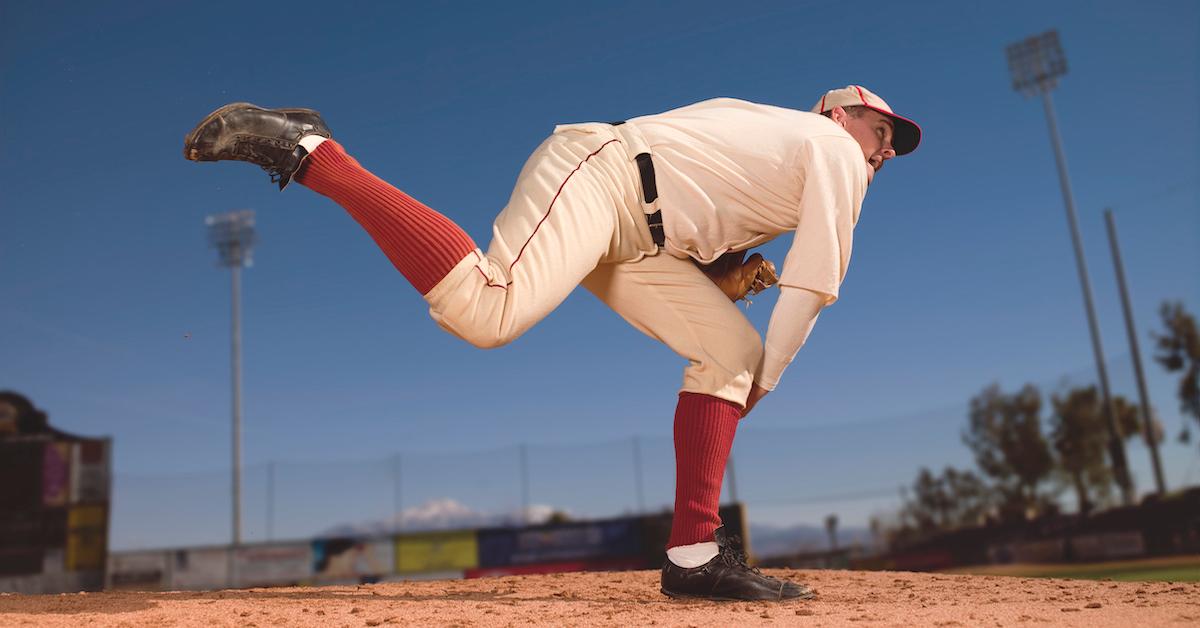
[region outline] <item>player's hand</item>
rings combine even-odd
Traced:
[[[769,391],[755,384],[753,384],[745,405],[742,415],[744,417],[749,414],[753,408],[763,397],[767,395]]]

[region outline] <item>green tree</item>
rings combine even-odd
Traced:
[[[1107,459],[1109,436],[1103,401],[1095,386],[1070,390],[1062,395],[1052,396],[1051,438],[1061,471],[1077,495],[1079,513],[1087,514],[1098,504],[1107,504],[1112,500],[1115,475]],[[1113,404],[1117,427],[1122,439],[1128,439],[1139,432],[1138,408],[1121,396],[1113,396]]]
[[[1027,385],[1013,395],[1004,394],[997,385],[991,385],[970,401],[968,429],[962,433],[963,442],[973,451],[980,470],[993,480],[995,492],[998,497],[1001,517],[1007,520],[1028,518],[1044,511],[1050,500],[1040,492],[1039,487],[1054,469],[1054,460],[1047,440],[1042,433],[1040,415],[1042,400],[1039,390],[1032,385]]]
[[[972,471],[960,471],[947,466],[940,475],[936,475],[927,468],[921,468],[912,486],[911,494],[906,494],[902,515],[903,522],[911,528],[910,536],[926,536],[930,534],[959,527],[980,524],[990,507],[989,487]]]
[[[1154,359],[1169,372],[1182,371],[1178,391],[1182,412],[1200,423],[1200,335],[1195,318],[1185,310],[1181,302],[1164,302],[1159,310],[1165,330],[1163,334],[1153,334],[1156,341],[1157,351]],[[1190,430],[1185,423],[1180,434],[1180,441],[1187,442],[1190,438]]]

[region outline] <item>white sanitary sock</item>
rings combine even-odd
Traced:
[[[307,135],[299,140],[299,144],[310,154],[323,142],[329,139],[319,135]]]
[[[702,542],[700,543],[675,547],[667,549],[667,556],[670,561],[677,566],[685,568],[694,568],[705,564],[718,554],[718,545],[714,542]]]

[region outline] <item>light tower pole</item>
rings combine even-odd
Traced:
[[[232,276],[232,331],[231,335],[232,373],[232,544],[236,549],[241,543],[241,468],[242,464],[241,437],[242,410],[241,395],[242,368],[241,363],[241,330],[240,269],[252,265],[252,248],[256,241],[253,210],[242,210],[206,217],[209,243],[219,251],[219,266],[230,268]]]
[[[1138,387],[1142,418],[1143,435],[1151,455],[1151,460],[1156,482],[1157,493],[1160,498],[1166,494],[1166,488],[1158,448],[1158,441],[1147,390],[1129,292],[1117,237],[1115,222],[1111,208],[1105,211],[1105,215],[1115,271],[1120,289],[1128,339]]]
[[[1089,277],[1084,257],[1073,196],[1055,113],[1050,93],[1057,84],[1057,80],[1067,72],[1066,63],[1056,30],[1052,30],[1008,46],[1007,55],[1014,89],[1029,97],[1037,92],[1041,94],[1053,147],[1084,300],[1102,396],[1109,440],[1109,451],[1116,481],[1121,489],[1123,504],[1133,504],[1134,492],[1128,469],[1123,441],[1117,428],[1102,345],[1098,329]]]

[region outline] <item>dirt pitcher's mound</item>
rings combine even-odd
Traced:
[[[0,625],[71,626],[375,626],[398,625],[485,626],[721,626],[770,624],[828,626],[1003,626],[1048,624],[1059,626],[1200,626],[1200,583],[1135,583],[889,572],[766,570],[773,575],[801,580],[818,590],[816,600],[781,603],[675,601],[659,594],[657,571],[560,574],[472,580],[406,582],[356,586],[161,593],[115,592],[37,596],[0,595]]]

